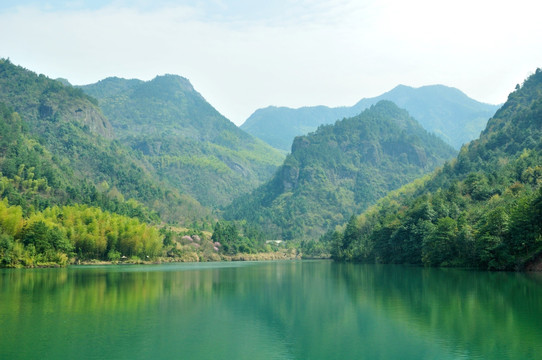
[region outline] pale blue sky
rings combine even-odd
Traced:
[[[439,83],[458,88],[477,100],[493,103],[505,102],[508,93],[538,67],[542,67],[542,23],[539,19],[542,7],[537,0],[453,0],[283,0],[261,1],[235,0],[180,1],[166,0],[113,1],[95,0],[65,1],[1,0],[0,5],[0,57],[8,57],[15,63],[53,78],[62,77],[75,84],[92,83],[110,76],[148,80],[159,74],[172,73],[187,77],[201,94],[222,113],[239,125],[256,109],[270,105],[298,107],[321,104],[331,106],[352,105],[361,98],[376,96],[400,84],[419,86]]]
[[[12,11],[19,7],[27,7],[32,6],[48,12],[83,10],[97,10],[105,8],[109,6],[138,9],[144,11],[150,11],[163,8],[169,8],[179,6],[191,7],[197,9],[206,16],[203,20],[216,19],[263,19],[279,15],[287,8],[292,6],[296,2],[289,1],[267,0],[269,1],[231,0],[227,1],[215,0],[198,1],[180,0],[154,0],[150,1],[146,0],[85,0],[73,1],[59,0],[51,1],[29,0],[3,0],[0,4],[0,11]],[[303,6],[302,2],[297,1],[298,5]]]

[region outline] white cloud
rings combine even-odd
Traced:
[[[348,1],[276,0],[261,8],[246,0],[223,2],[216,0],[194,6],[127,7],[126,2],[117,2],[95,9],[42,10],[28,6],[0,13],[0,55],[35,71],[54,77],[64,77],[77,84],[95,82],[107,76],[148,79],[158,74],[173,73],[187,77],[211,104],[239,125],[257,108],[269,105],[299,106],[316,104],[351,105],[362,97],[376,96],[400,83],[415,86],[438,83],[457,87],[479,100],[496,103],[504,101],[508,92],[538,66],[542,66],[542,49],[538,35],[542,33],[542,23],[537,18],[540,6],[533,1],[519,0],[515,2],[458,0],[453,2],[421,0]]]

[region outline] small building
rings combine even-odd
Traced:
[[[282,240],[266,240],[265,242],[266,244],[270,244],[279,245],[285,241]]]

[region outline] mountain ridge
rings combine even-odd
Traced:
[[[297,109],[272,106],[257,110],[242,124],[241,128],[280,149],[289,151],[289,145],[293,137],[313,131],[321,124],[328,124],[340,119],[354,116],[370,106],[381,100],[390,100],[400,107],[405,109],[422,124],[425,129],[438,135],[457,149],[463,144],[477,137],[485,125],[485,121],[494,114],[499,105],[485,104],[470,98],[464,93],[458,89],[442,85],[429,85],[416,88],[404,85],[398,85],[391,90],[381,95],[375,97],[362,99],[352,106],[328,107],[323,105],[302,107]]]
[[[12,64],[9,60],[0,60],[0,101],[6,108],[6,119],[14,117],[21,125],[10,133],[9,142],[0,157],[2,174],[9,179],[41,179],[47,186],[42,186],[43,191],[26,191],[19,193],[11,186],[5,187],[10,203],[27,207],[32,204],[37,211],[49,205],[65,205],[75,203],[100,206],[109,211],[139,211],[126,204],[132,199],[160,214],[165,221],[191,222],[209,215],[209,210],[204,208],[194,199],[161,182],[151,171],[152,165],[115,140],[113,128],[98,106],[97,100],[89,96],[79,89],[64,85],[60,82]],[[17,111],[14,115],[10,115],[10,109]]]
[[[79,87],[97,98],[103,111],[111,121],[118,140],[130,148],[140,153],[140,158],[151,164],[162,180],[191,195],[204,205],[215,208],[226,205],[237,195],[251,190],[269,178],[284,157],[280,152],[242,130],[221,114],[196,91],[188,79],[177,75],[166,74],[158,76],[148,81],[134,79],[108,78],[94,84]]]
[[[270,235],[285,239],[295,239],[316,237],[345,220],[353,210],[367,207],[388,191],[397,188],[406,182],[422,175],[453,155],[455,151],[440,139],[424,130],[407,112],[388,101],[381,101],[355,117],[339,120],[333,125],[321,125],[315,132],[296,137],[292,145],[292,151],[276,172],[272,179],[249,194],[240,197],[225,209],[224,217],[234,219],[246,219],[263,227]]]
[[[425,180],[410,184],[386,197],[370,209],[351,219],[342,229],[330,235],[332,255],[337,260],[372,262],[421,264],[429,266],[450,266],[469,267],[493,270],[520,270],[542,268],[542,70],[538,69],[512,92],[505,103],[488,122],[480,137],[463,146],[457,157],[429,176]]]

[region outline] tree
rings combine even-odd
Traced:
[[[422,260],[424,264],[432,266],[437,265],[450,265],[450,261],[454,259],[457,253],[456,238],[458,229],[457,228],[457,223],[454,219],[447,217],[438,219],[436,227],[432,233],[424,239],[422,250]]]
[[[215,224],[212,237],[213,242],[219,242],[221,245],[221,249],[224,253],[232,255],[238,252],[241,244],[240,238],[237,227],[235,223],[223,221],[220,221]]]

